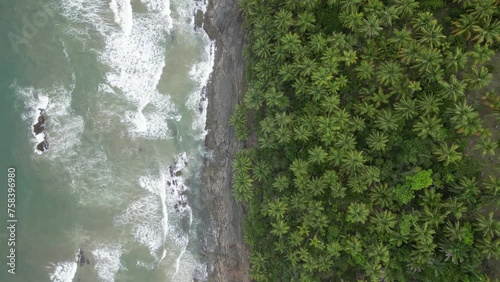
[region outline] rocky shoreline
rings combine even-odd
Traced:
[[[237,0],[209,0],[206,13],[203,17],[203,27],[211,39],[215,41],[215,61],[211,78],[206,88],[208,103],[206,128],[208,132],[205,140],[205,144],[208,151],[213,153],[212,157],[205,159],[202,177],[203,185],[202,198],[207,212],[205,216],[210,230],[206,235],[207,249],[205,253],[208,261],[209,281],[219,281],[223,282],[234,281],[243,282],[250,281],[248,273],[248,251],[243,239],[242,227],[243,207],[234,199],[232,189],[232,160],[238,149],[242,148],[243,143],[237,140],[233,129],[229,124],[230,117],[238,101],[242,99],[242,93],[245,65],[243,54],[244,34],[242,26],[242,16],[239,10]]]

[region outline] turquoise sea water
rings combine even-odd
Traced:
[[[203,3],[191,0],[0,0],[0,133],[0,161],[1,167],[0,222],[7,227],[7,168],[16,168],[16,275],[7,272],[7,229],[0,229],[0,248],[1,252],[0,281],[34,282],[39,281],[189,281],[206,278],[206,268],[200,254],[201,243],[195,231],[201,228],[195,203],[200,185],[199,178],[204,151],[203,147],[206,104],[202,89],[206,83],[213,64],[212,44],[202,30],[194,28],[193,15],[197,9],[204,9]],[[32,129],[40,114],[42,108],[46,119],[44,132],[35,136]],[[35,146],[45,139],[50,143],[49,150],[41,153]],[[77,254],[81,248],[88,263],[77,264]]]

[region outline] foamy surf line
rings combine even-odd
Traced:
[[[166,36],[172,28],[172,21],[169,1],[161,0],[141,0],[141,4],[147,9],[147,13],[138,13],[133,11],[130,0],[111,0],[107,8],[99,1],[67,0],[63,6],[63,15],[75,22],[85,23],[99,33],[103,42],[103,49],[97,51],[100,61],[109,67],[110,71],[105,74],[105,81],[107,92],[100,93],[105,96],[109,91],[133,104],[132,109],[128,109],[120,121],[125,124],[130,136],[151,139],[170,139],[170,133],[166,124],[169,120],[180,121],[180,116],[168,96],[156,90],[165,66],[165,54]]]

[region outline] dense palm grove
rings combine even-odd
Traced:
[[[490,84],[494,67],[490,60],[500,43],[500,0],[417,1],[409,0],[240,0],[247,33],[247,87],[244,98],[231,119],[238,137],[246,141],[247,147],[238,153],[234,161],[234,195],[246,205],[245,239],[250,248],[251,278],[256,281],[487,281],[488,267],[500,258],[500,224],[493,214],[500,202],[500,180],[495,154],[499,142],[481,119],[475,105],[489,105],[491,115],[500,112],[499,93],[481,90]],[[479,93],[483,99],[471,99],[471,93]]]

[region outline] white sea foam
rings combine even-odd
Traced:
[[[76,261],[65,261],[67,262],[62,262],[57,264],[53,266],[54,270],[49,276],[51,281],[54,282],[72,282],[76,274],[77,269],[77,265]]]
[[[95,269],[100,279],[104,282],[114,282],[116,273],[121,270],[127,270],[121,263],[120,258],[123,253],[122,247],[115,245],[109,245],[105,246],[102,246],[91,251],[95,261]]]
[[[214,64],[215,42],[213,41],[205,47],[202,59],[204,60],[194,65],[190,71],[190,76],[197,84],[196,90],[192,92],[186,104],[187,107],[193,110],[194,117],[192,127],[198,134],[198,138],[202,140],[204,139],[207,133],[205,128],[206,122],[206,117],[208,104],[208,100],[206,96],[206,86],[209,80]],[[207,42],[208,38],[206,38]]]
[[[130,0],[111,0],[110,5],[109,3],[110,8],[113,12],[115,22],[120,26],[122,30],[125,35],[129,35],[131,32],[133,23],[132,20],[132,8]]]
[[[25,112],[22,117],[26,121],[30,123],[31,130],[33,130],[32,125],[36,124],[40,113],[39,109],[43,109],[46,115],[45,128],[44,132],[34,136],[33,140],[35,152],[39,153],[35,146],[46,138],[49,141],[50,149],[47,154],[49,158],[69,157],[75,154],[75,147],[79,145],[84,126],[83,118],[75,114],[71,107],[71,91],[61,85],[57,85],[50,89],[37,89],[33,87],[19,87],[16,83],[13,85],[18,96],[23,101]]]

